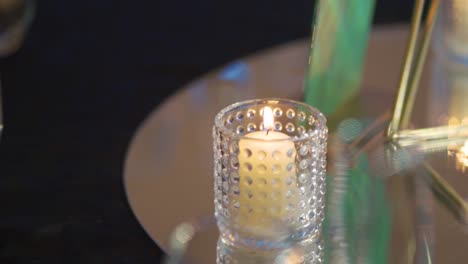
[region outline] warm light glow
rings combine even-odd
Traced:
[[[460,123],[458,119],[459,118],[453,117],[451,117],[448,122],[448,125],[451,126],[458,126]]]
[[[466,141],[464,145],[461,149],[461,153],[462,152],[466,155],[468,156],[468,141]]]
[[[273,112],[271,108],[269,107],[264,107],[263,112],[263,119],[264,129],[267,130],[272,129],[274,126],[274,121]]]
[[[468,167],[468,140],[467,140],[462,147],[461,147],[456,155],[457,159],[458,166],[457,167],[463,171],[465,171],[465,168]]]

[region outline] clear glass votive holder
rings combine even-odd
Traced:
[[[319,238],[324,215],[326,185],[326,156],[328,131],[324,115],[311,106],[296,101],[281,99],[258,99],[233,104],[222,110],[215,118],[215,124],[213,129],[215,214],[222,242],[228,245],[264,249],[284,248],[296,241]]]

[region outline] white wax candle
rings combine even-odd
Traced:
[[[287,207],[295,204],[296,196],[295,187],[296,179],[296,173],[294,163],[295,158],[294,143],[289,140],[289,136],[283,133],[275,131],[259,131],[248,134],[238,142],[240,151],[239,158],[239,174],[240,178],[239,189],[239,199],[237,219],[243,230],[248,230],[250,234],[266,236],[272,235],[279,230],[277,224],[282,224],[288,214],[291,214],[292,208]],[[264,125],[266,129],[270,128],[273,123],[273,116],[269,107],[265,107],[264,112]]]

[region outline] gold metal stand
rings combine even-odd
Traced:
[[[452,144],[459,144],[465,142],[468,138],[468,125],[435,127],[431,128],[413,129],[408,128],[409,121],[412,113],[418,89],[422,71],[426,60],[431,38],[438,12],[440,1],[436,0],[430,1],[429,11],[425,21],[423,30],[420,34],[420,29],[422,26],[422,16],[426,1],[424,0],[416,0],[415,6],[412,19],[410,35],[404,64],[401,75],[399,87],[392,115],[385,115],[383,119],[377,122],[376,128],[366,131],[353,145],[358,148],[368,143],[384,129],[383,124],[388,124],[386,135],[386,139],[392,147],[396,146],[400,148],[413,147],[417,146],[419,150],[425,153],[429,153],[446,148]],[[446,205],[455,215],[460,221],[465,221],[468,214],[468,204],[457,192],[430,164],[424,162],[422,167],[427,171],[427,180],[438,199]]]

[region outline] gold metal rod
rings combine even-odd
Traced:
[[[459,220],[466,223],[468,214],[468,203],[464,201],[464,200],[443,178],[432,166],[425,162],[424,167],[430,175],[430,186],[440,195],[444,202],[448,205],[450,210],[454,213]]]
[[[350,145],[350,149],[358,149],[362,148],[368,143],[371,141],[382,132],[385,131],[385,130],[389,123],[390,118],[390,114],[386,112],[370,125],[363,131],[361,133]]]
[[[392,139],[393,141],[398,142],[401,140],[423,140],[446,139],[450,137],[468,137],[468,125],[461,125],[457,126],[443,126],[426,128],[418,129],[405,130],[399,131],[393,134]]]
[[[417,43],[419,31],[420,24],[423,11],[424,4],[425,0],[416,0],[415,8],[414,8],[411,25],[410,36],[409,42],[406,53],[406,58],[404,63],[400,82],[397,97],[394,108],[393,116],[387,131],[387,136],[389,136],[399,129],[403,108],[406,102],[408,85],[409,81],[412,71],[413,62],[415,50]]]
[[[407,128],[412,113],[414,108],[415,98],[419,89],[419,84],[424,66],[427,56],[428,49],[430,45],[432,34],[437,16],[437,12],[439,4],[439,0],[432,0],[425,24],[425,29],[422,38],[422,42],[418,51],[416,59],[416,64],[412,72],[409,83],[409,88],[407,97],[406,102],[403,107],[403,111],[400,126],[400,128]]]
[[[399,141],[397,145],[403,148],[415,148],[420,152],[426,154],[440,151],[447,150],[447,146],[458,145],[459,145],[463,144],[466,140],[466,138],[456,138],[452,139],[447,139],[427,141],[426,142],[422,141]]]

